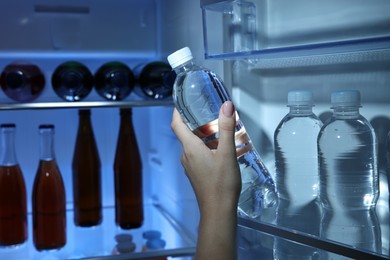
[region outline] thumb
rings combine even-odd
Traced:
[[[221,107],[219,114],[218,126],[219,128],[219,137],[218,150],[224,151],[228,153],[233,153],[235,157],[235,144],[234,140],[236,121],[236,115],[234,106],[231,101],[225,101]]]

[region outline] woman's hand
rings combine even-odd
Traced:
[[[175,108],[171,125],[173,130],[183,146],[183,151],[181,160],[182,164],[194,190],[199,206],[201,217],[198,238],[197,259],[236,259],[237,205],[241,188],[241,178],[236,156],[236,151],[234,139],[236,120],[234,107],[231,101],[227,101],[222,106],[220,110],[218,123],[219,131],[219,141],[217,149],[211,149],[206,146],[201,139],[194,134],[185,124]]]

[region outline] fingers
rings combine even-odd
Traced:
[[[234,106],[231,101],[226,101],[221,107],[219,115],[219,119],[218,123],[219,127],[219,139],[218,150],[225,151],[229,153],[233,153],[234,150],[234,156],[235,154],[235,145],[234,138],[236,122],[235,110]]]
[[[182,144],[183,145],[186,141],[187,140],[191,140],[191,137],[192,139],[194,135],[192,132],[183,121],[183,120],[180,115],[176,108],[175,108],[173,112],[171,127],[174,132],[179,140]]]

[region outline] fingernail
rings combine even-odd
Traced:
[[[233,115],[234,109],[233,103],[231,101],[228,101],[224,102],[222,109],[223,114],[228,117],[231,117]]]

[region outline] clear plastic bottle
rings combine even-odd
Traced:
[[[389,192],[390,190],[390,132],[389,130],[386,141],[386,146],[387,168],[387,175],[388,187]],[[389,193],[389,211],[390,209],[390,192]]]
[[[37,250],[49,250],[62,248],[66,243],[66,200],[65,189],[61,174],[54,156],[54,125],[39,125],[40,143],[40,159],[38,169],[34,181],[32,198],[33,232],[33,241]]]
[[[186,47],[168,56],[168,60],[177,75],[174,85],[173,94],[173,99],[177,109],[190,129],[197,135],[211,148],[216,148],[218,141],[218,118],[220,107],[226,101],[231,99],[221,79],[213,72],[195,64],[190,49]],[[260,217],[262,208],[276,207],[277,197],[274,183],[271,176],[254,147],[241,121],[237,116],[236,132],[235,136],[238,162],[240,167],[242,179],[242,188],[238,207],[238,211],[245,216],[252,218]]]
[[[80,101],[84,99],[92,90],[94,84],[94,80],[93,76],[87,67],[83,64],[79,62],[73,61],[69,61],[63,63],[57,67],[52,76],[52,85],[54,90],[58,96],[67,101]]]
[[[133,73],[127,65],[123,63],[114,61],[115,62],[109,62],[100,67],[95,74],[95,88],[99,95],[104,98],[108,100],[116,101],[122,100],[129,96],[134,88],[135,84],[135,78]]]
[[[323,238],[341,242],[357,248],[377,252],[381,251],[381,240],[379,223],[375,210],[376,204],[379,194],[379,185],[377,165],[377,142],[374,130],[370,124],[359,112],[360,102],[360,92],[353,90],[345,90],[332,93],[331,98],[333,113],[332,117],[322,128],[318,137],[318,150],[320,173],[320,191],[319,196],[323,211],[322,216],[320,234]],[[334,258],[342,257],[334,255]]]
[[[288,106],[290,109],[289,113],[283,118],[277,127],[274,134],[275,159],[276,175],[275,180],[279,199],[279,203],[277,209],[276,221],[277,225],[288,228],[315,235],[319,235],[319,228],[321,215],[320,208],[317,200],[319,183],[318,170],[317,145],[317,140],[318,134],[322,126],[321,120],[313,113],[312,108],[314,106],[311,92],[302,90],[298,90],[288,92]],[[313,259],[319,256],[316,249],[304,246],[281,239],[276,239],[274,247],[274,259]]]
[[[27,217],[26,188],[24,178],[16,157],[15,144],[15,124],[1,124],[1,144],[0,179],[0,247],[3,247],[19,245],[23,243],[27,240],[28,231],[27,226]]]
[[[79,124],[74,152],[72,164],[73,195],[74,213],[74,221],[75,225],[85,227],[98,225],[102,222],[101,183],[101,164],[99,154],[96,143],[91,121],[91,111],[88,109],[79,110]]]
[[[45,84],[45,78],[41,70],[36,65],[25,62],[16,62],[6,66],[3,71],[1,75],[0,83],[3,90],[6,95],[12,99],[16,101],[23,102],[27,102],[32,101],[35,99],[43,92]]]

